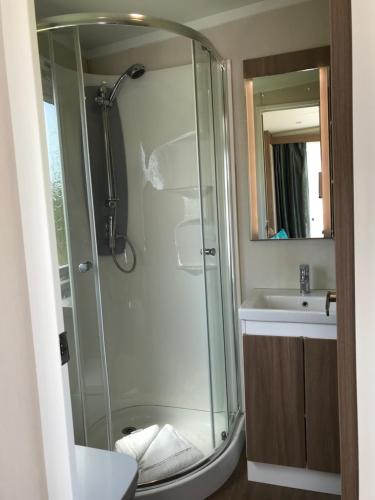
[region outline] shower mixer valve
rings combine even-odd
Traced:
[[[99,89],[99,93],[98,94],[95,98],[95,102],[100,106],[112,107],[113,106],[113,102],[109,99],[109,91],[107,87],[102,85]]]
[[[119,198],[108,198],[105,203],[105,206],[108,208],[116,208],[117,206],[118,201],[119,203]]]

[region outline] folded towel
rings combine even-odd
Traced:
[[[139,462],[150,445],[160,431],[160,427],[157,425],[153,425],[142,430],[138,430],[122,438],[115,443],[115,449],[117,452],[126,454],[130,456]]]
[[[171,425],[166,424],[159,432],[147,449],[139,463],[140,469],[140,482],[142,483],[160,479],[170,476],[196,463],[203,458],[203,454],[185,438],[180,435]]]

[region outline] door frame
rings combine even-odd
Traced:
[[[36,370],[45,471],[49,498],[67,500],[78,498],[74,440],[68,371],[67,364],[62,368],[58,334],[63,331],[63,320],[60,293],[57,252],[54,230],[52,202],[50,194],[48,160],[42,101],[42,90],[37,40],[34,1],[30,0],[17,0],[10,9],[8,0],[0,0],[1,24],[4,46],[6,73],[10,102],[11,124],[14,147],[26,265],[26,271],[31,317],[34,351],[30,356],[34,356]]]
[[[354,236],[354,193],[353,170],[353,109],[352,70],[352,45],[351,0],[330,0],[331,54],[331,104],[333,121],[332,126],[333,182],[335,225],[337,312],[338,387],[339,399],[340,439],[342,488],[342,500],[358,500],[359,496],[357,392],[356,373],[355,287]]]

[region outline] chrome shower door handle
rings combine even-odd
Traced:
[[[87,262],[80,263],[78,267],[79,272],[81,273],[85,273],[92,269],[93,265],[91,261],[85,261]]]
[[[204,255],[209,256],[215,256],[216,254],[216,249],[214,248],[205,248],[205,249],[200,251],[200,252],[202,256],[204,251]]]

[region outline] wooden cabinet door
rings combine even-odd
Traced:
[[[244,335],[245,392],[246,406],[247,458],[252,461],[279,465],[299,467],[306,467],[304,400],[304,383],[303,338]]]
[[[337,355],[337,344],[336,340],[305,339],[304,343],[305,355],[305,376],[306,424],[307,468],[315,470],[338,473],[340,468],[339,422],[338,409]]]

